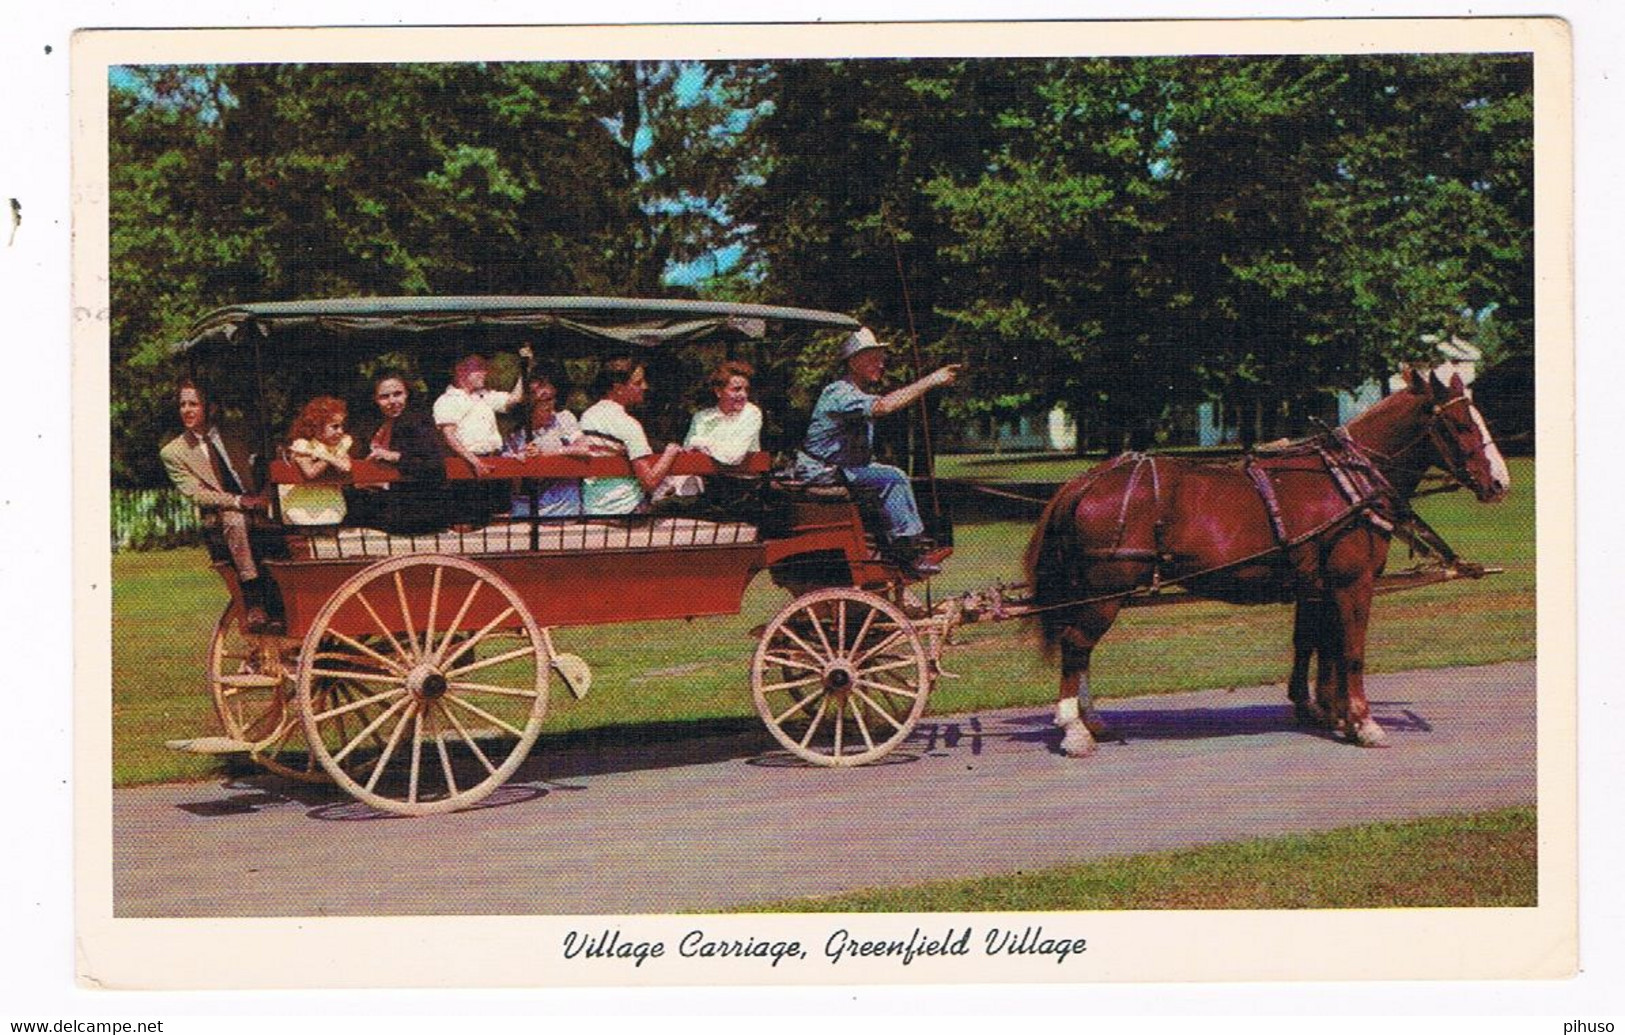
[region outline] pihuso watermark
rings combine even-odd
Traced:
[[[1616,1030],[1614,1023],[1610,1021],[1598,1022],[1590,1022],[1579,1020],[1573,1020],[1564,1022],[1564,1035],[1580,1035],[1580,1033],[1612,1033]]]

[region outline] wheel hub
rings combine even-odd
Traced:
[[[837,694],[844,694],[850,691],[855,681],[855,672],[850,663],[844,659],[838,659],[826,665],[823,675],[823,686],[827,692]]]
[[[444,695],[448,688],[446,677],[432,665],[422,664],[412,670],[406,677],[406,687],[417,698],[427,700],[438,698]]]

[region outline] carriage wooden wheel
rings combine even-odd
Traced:
[[[304,729],[295,703],[295,674],[299,642],[282,637],[248,636],[241,632],[237,607],[229,604],[218,620],[209,647],[208,668],[211,697],[227,737],[253,746],[250,755],[267,769],[285,777],[311,782],[327,782],[329,777],[306,747]]]
[[[546,710],[552,647],[513,586],[486,567],[456,556],[410,555],[385,560],[364,569],[342,584],[317,614],[305,638],[298,669],[298,703],[305,734],[321,767],[351,795],[381,810],[412,816],[439,813],[472,806],[505,782],[523,761],[538,736]]]
[[[765,628],[752,662],[752,689],[756,710],[780,744],[803,760],[826,766],[854,766],[878,760],[905,740],[923,713],[934,675],[928,654],[908,617],[891,602],[862,590],[838,587],[815,591],[796,598]]]

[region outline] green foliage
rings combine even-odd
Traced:
[[[1497,360],[1533,351],[1532,65],[1527,54],[1211,58],[153,66],[121,70],[110,93],[114,483],[161,484],[154,448],[172,424],[168,348],[201,313],[223,302],[359,294],[478,293],[703,293],[850,311],[896,342],[917,334],[923,366],[954,358],[971,364],[959,387],[928,402],[960,419],[982,409],[966,400],[1019,399],[1036,411],[1060,403],[1074,414],[1089,446],[1147,445],[1170,415],[1211,397],[1253,414],[1260,435],[1283,434],[1325,388],[1356,386],[1406,360],[1428,359],[1429,341],[1460,334]],[[829,373],[833,342],[803,352],[767,351],[759,382],[787,390],[778,414],[791,423]],[[272,433],[312,380],[343,394],[359,372],[329,368],[318,351],[298,382],[267,387]],[[665,283],[669,270],[736,248],[742,262],[693,287]],[[228,372],[228,407],[240,410],[259,389],[247,371]],[[439,356],[414,372],[439,388]]]
[[[730,233],[720,192],[731,182],[736,134],[726,128],[744,100],[734,71],[668,64],[470,64],[154,66],[122,70],[111,91],[113,474],[115,484],[163,484],[155,449],[174,422],[168,349],[203,312],[229,302],[344,296],[481,293],[658,294],[669,265],[703,255]],[[365,404],[363,378],[313,350],[310,362],[265,389],[267,432],[279,433],[313,382]],[[231,413],[240,413],[261,388],[247,368],[206,372]],[[437,367],[420,371],[437,391],[446,374]],[[684,74],[703,86],[684,94],[676,85]]]
[[[765,178],[745,194],[768,291],[855,311],[888,330],[908,326],[900,305],[905,276],[926,350],[971,360],[965,395],[1029,393],[1035,408],[1061,402],[1077,416],[1148,442],[1150,428],[1176,408],[1213,396],[1260,410],[1388,373],[1402,360],[1427,360],[1428,340],[1457,333],[1485,347],[1489,358],[1532,350],[1531,68],[1519,55],[803,63],[781,68],[771,87],[775,111],[755,127]]]

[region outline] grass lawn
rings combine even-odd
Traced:
[[[118,554],[113,559],[113,668],[114,778],[117,785],[206,777],[222,771],[218,760],[166,751],[164,740],[218,732],[205,682],[204,654],[226,594],[200,549]],[[1530,658],[1535,653],[1533,460],[1513,460],[1513,495],[1499,506],[1481,506],[1465,492],[1426,499],[1418,509],[1466,558],[1506,568],[1508,573],[1478,582],[1459,582],[1380,597],[1374,607],[1368,667],[1377,672]],[[740,616],[560,630],[557,647],[583,655],[594,667],[594,691],[582,702],[556,690],[548,721],[548,731],[664,723],[660,736],[680,735],[686,725],[702,733],[709,721],[753,716],[748,675],[752,630],[788,601],[764,576],[749,589]],[[1247,608],[1198,603],[1127,611],[1095,654],[1094,690],[1106,697],[1283,681],[1290,661],[1290,611],[1281,605]],[[1023,623],[989,623],[966,628],[944,664],[963,678],[941,680],[930,701],[933,713],[1039,703],[1053,700],[1056,672],[1041,660]],[[939,595],[1020,580],[1019,561],[1031,528],[1029,521],[1001,521],[959,527],[955,554],[933,588]],[[1404,547],[1394,548],[1390,568],[1407,566]],[[1060,477],[1021,470],[1014,480]]]
[[[1199,909],[1328,909],[1363,908],[1530,907],[1537,905],[1535,809],[1517,808],[1476,815],[1352,827],[1324,833],[1288,836],[1169,852],[1122,857],[1042,871],[968,880],[935,882],[904,889],[863,891],[749,906],[740,912],[916,912]]]

